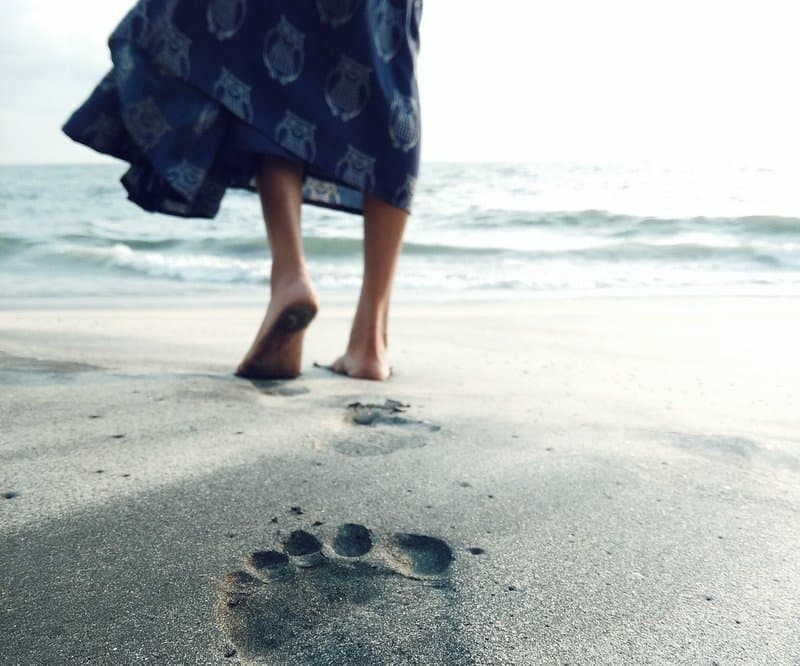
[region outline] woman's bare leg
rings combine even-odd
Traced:
[[[386,379],[390,373],[387,357],[387,330],[389,305],[394,275],[402,244],[402,239],[408,215],[405,211],[390,205],[369,194],[365,194],[364,207],[364,273],[360,297],[345,354],[335,361],[333,368],[336,372],[358,378],[380,380]]]
[[[271,281],[271,298],[262,324],[250,349],[237,369],[236,375],[251,378],[290,378],[299,375],[302,361],[302,343],[304,329],[316,313],[318,301],[307,267],[303,250],[300,220],[302,197],[302,167],[298,164],[275,157],[269,157],[264,160],[256,178],[272,256]]]

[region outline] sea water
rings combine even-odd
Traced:
[[[397,275],[397,291],[463,296],[493,293],[562,294],[800,294],[800,180],[797,173],[765,168],[578,165],[555,163],[505,164],[426,164],[422,166],[416,198]],[[266,293],[271,265],[257,195],[248,191],[228,190],[220,213],[214,220],[186,219],[143,212],[128,200],[119,180],[125,164],[0,166],[0,298],[7,300],[111,297],[215,296],[225,298]],[[320,290],[354,291],[359,287],[362,267],[362,220],[354,215],[307,206],[303,210],[304,243],[312,274]]]

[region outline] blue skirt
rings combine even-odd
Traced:
[[[415,71],[422,0],[139,0],[108,39],[114,67],[62,128],[75,141],[131,163],[122,180],[131,200],[146,210],[187,217],[214,218],[227,187],[255,189],[254,177],[263,155],[277,155],[303,164],[303,198],[308,203],[360,214],[365,191],[397,207],[410,211],[419,166],[420,110]]]

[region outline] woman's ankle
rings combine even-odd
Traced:
[[[382,323],[376,322],[372,322],[365,324],[355,323],[351,332],[347,348],[348,353],[354,353],[362,357],[377,358],[383,358],[386,352],[386,335]]]
[[[313,284],[309,273],[305,265],[298,265],[290,268],[272,269],[270,279],[270,286],[273,294],[288,289],[306,288],[313,293],[314,289]]]

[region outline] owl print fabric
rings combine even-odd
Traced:
[[[422,0],[203,0],[139,0],[108,39],[113,66],[91,95],[63,127],[73,140],[131,163],[122,180],[131,200],[146,210],[188,217],[214,217],[228,187],[254,189],[254,175],[265,153],[302,162],[304,170],[303,194],[305,202],[360,214],[365,190],[399,208],[410,210],[418,171],[421,134],[416,71]]]

